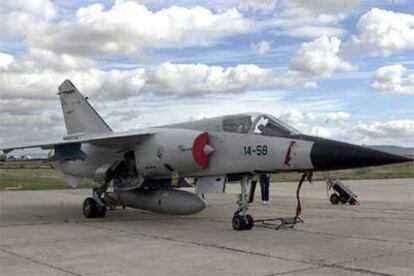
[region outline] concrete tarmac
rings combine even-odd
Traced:
[[[361,206],[332,205],[328,202],[324,183],[316,182],[312,185],[304,184],[302,191],[303,218],[305,222],[292,229],[275,230],[257,226],[250,231],[234,232],[230,223],[235,207],[236,195],[239,191],[239,184],[229,185],[226,194],[207,195],[208,207],[200,213],[186,217],[163,215],[132,209],[109,211],[103,219],[84,219],[81,207],[84,198],[90,194],[90,190],[16,191],[0,191],[0,275],[233,275],[414,275],[414,179],[392,179],[385,180],[345,181],[359,197]],[[295,195],[296,183],[271,183],[271,205],[262,206],[258,191],[250,213],[255,219],[288,216],[293,215],[296,207]]]

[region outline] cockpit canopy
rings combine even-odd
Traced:
[[[301,133],[299,131],[291,127],[274,117],[270,115],[266,114],[240,114],[238,115],[233,115],[224,117],[222,121],[222,125],[223,131],[229,132],[240,133],[252,133],[260,135],[271,136],[289,136]]]

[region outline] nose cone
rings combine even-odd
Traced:
[[[397,163],[408,162],[414,160],[407,157],[396,155],[368,148],[332,140],[322,139],[317,139],[314,144],[311,151],[311,158],[313,165],[316,170],[332,170],[347,169],[365,167],[374,166]]]

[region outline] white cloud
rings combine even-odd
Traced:
[[[27,115],[32,114],[36,111],[34,110],[39,110],[45,108],[45,102],[41,100],[36,100],[18,99],[8,100],[0,99],[0,113],[2,117],[4,114],[15,115]]]
[[[279,86],[287,88],[291,88],[293,87],[300,88],[313,89],[318,87],[317,83],[311,80],[309,76],[306,76],[300,72],[293,70],[288,70],[279,73],[275,73],[275,75],[273,79],[268,82],[270,83]]]
[[[325,137],[361,145],[361,144],[372,145],[384,144],[404,146],[414,146],[414,120],[406,119],[388,120],[390,119],[377,120],[361,119],[356,115],[352,115],[344,111],[334,112],[314,112],[300,111],[294,109],[278,113],[280,119],[298,129],[302,132],[307,134]]]
[[[284,122],[293,126],[301,131],[306,131],[308,123],[313,121],[317,118],[315,113],[313,112],[302,112],[296,109],[290,109],[288,110],[283,112],[277,113],[277,117]]]
[[[326,115],[325,123],[335,123],[341,125],[342,125],[348,122],[351,116],[349,113],[343,112],[334,112]]]
[[[331,36],[340,37],[344,36],[346,32],[344,29],[336,27],[322,26],[298,26],[300,27],[296,27],[290,28],[282,32],[283,35],[292,37],[317,38],[323,36]]]
[[[273,78],[269,79],[268,84],[289,88],[296,87],[308,89],[314,89],[318,87],[317,80],[330,78],[333,73],[337,71],[350,71],[355,69],[355,67],[342,59],[339,55],[341,42],[339,38],[333,37],[322,36],[310,42],[302,43],[291,60],[287,70],[279,72],[273,72]]]
[[[335,14],[342,13],[352,8],[356,7],[360,4],[361,0],[305,0],[307,1],[299,0],[285,0],[286,4],[286,9],[284,13],[295,16],[316,16],[322,14]]]
[[[96,62],[90,59],[85,57],[81,57],[68,54],[57,54],[49,50],[34,48],[30,48],[28,54],[31,61],[35,63],[37,67],[57,70],[58,71],[73,70],[77,70],[88,69],[96,67]]]
[[[50,70],[38,70],[34,69],[33,71],[17,72],[9,71],[0,73],[0,88],[2,99],[30,99],[34,100],[38,99],[49,100],[55,98],[57,91],[57,87],[61,82],[67,78],[71,79],[83,91],[99,100],[107,100],[124,99],[138,94],[145,82],[144,69],[124,70],[112,70],[106,71],[95,69],[66,71],[62,72]]]
[[[388,144],[401,145],[414,146],[414,120],[390,120],[386,121],[362,122],[358,122],[349,128],[348,133],[354,133],[354,137],[360,137],[361,141],[365,144]]]
[[[249,0],[248,11],[275,12],[275,17],[254,21],[235,9],[228,9],[195,7],[189,8],[172,7],[154,10],[135,3],[117,0],[113,6],[96,4],[79,9],[74,16],[62,15],[56,17],[53,2],[49,0],[8,1],[6,9],[0,8],[1,25],[0,32],[22,40],[21,47],[26,48],[15,56],[0,52],[0,133],[9,133],[0,142],[43,140],[56,131],[63,134],[63,125],[60,117],[51,114],[60,114],[56,92],[59,83],[69,77],[84,94],[90,96],[95,106],[117,104],[124,113],[118,115],[119,121],[114,120],[115,128],[123,120],[123,128],[131,128],[135,112],[142,112],[140,99],[148,97],[148,112],[142,115],[142,125],[160,118],[159,123],[186,117],[187,113],[180,112],[188,107],[188,101],[171,101],[177,97],[157,97],[161,95],[183,96],[207,94],[207,100],[203,97],[192,98],[192,104],[197,103],[199,108],[191,114],[196,118],[233,113],[255,109],[282,112],[288,104],[281,95],[291,93],[287,91],[273,91],[280,87],[316,88],[318,79],[329,78],[334,72],[352,70],[352,66],[341,58],[341,41],[337,39],[346,33],[340,24],[350,9],[360,1],[325,1]],[[302,45],[295,54],[288,69],[277,69],[265,68],[252,64],[243,64],[228,66],[213,66],[205,64],[181,64],[166,62],[145,68],[111,70],[121,58],[114,61],[107,61],[107,54],[124,57],[140,57],[140,51],[147,47],[173,48],[191,46],[210,46],[224,37],[251,32],[262,27],[277,28],[282,35],[298,37],[315,37],[324,36]],[[295,101],[295,106],[299,111],[286,112],[284,119],[306,133],[356,142],[413,145],[413,120],[359,121],[348,113],[342,111],[345,104],[339,101],[332,104],[329,99],[319,99],[326,107],[318,109],[318,100],[309,100],[306,104]],[[357,46],[368,49],[368,54],[383,55],[412,47],[412,15],[383,11],[386,16],[380,16],[372,14],[359,23],[358,32],[348,43],[359,41]],[[378,70],[371,88],[396,93],[412,93],[413,77],[405,68],[397,67],[386,70]],[[260,54],[270,51],[270,43],[264,40],[250,46]],[[171,58],[170,54],[148,60],[150,64]],[[253,90],[254,92],[237,95],[238,101],[234,104],[234,94]],[[175,105],[169,112],[163,109],[167,104]],[[216,99],[214,106],[205,104],[212,99]],[[221,105],[222,98],[227,98],[227,105]],[[384,20],[390,13],[398,16]],[[285,63],[286,59],[280,59],[277,64]],[[35,133],[26,133],[30,127]],[[208,94],[221,94],[211,98]],[[124,103],[130,103],[129,109],[125,107]],[[257,13],[250,18],[259,18]],[[275,64],[274,60],[265,64]]]
[[[88,68],[77,67],[73,69],[69,66],[61,68],[52,66],[43,66],[39,61],[21,59],[10,62],[0,74],[0,88],[2,99],[54,99],[57,85],[65,79],[68,78],[78,85],[81,90],[99,100],[119,100],[145,93],[157,95],[195,95],[217,93],[244,93],[248,88],[264,86],[272,79],[272,70],[264,69],[252,64],[242,64],[232,67],[211,66],[204,64],[176,64],[167,62],[145,68],[121,70],[102,70],[94,67]],[[53,61],[57,55],[51,55]],[[59,55],[56,62],[62,59]]]
[[[374,145],[383,144],[403,146],[414,146],[414,120],[385,120],[383,121],[359,121],[355,123],[345,122],[338,123],[339,127],[331,127],[323,125],[324,126],[319,125],[315,122],[316,125],[311,125],[306,128],[308,134],[322,137],[335,139],[357,144],[360,145]]]
[[[268,26],[277,27],[281,29],[279,35],[304,38],[316,38],[324,35],[331,36],[341,37],[345,35],[346,31],[340,24],[347,16],[351,9],[358,6],[361,0],[271,0],[243,0],[239,5],[239,9],[246,12],[250,11],[254,11],[267,14],[271,14],[274,16],[259,23]]]
[[[305,83],[304,81],[303,88],[310,89],[314,89],[318,88],[318,84],[316,82],[310,81],[306,81]]]
[[[322,113],[318,112],[306,112],[300,111],[296,109],[291,109],[289,110],[278,114],[278,117],[283,121],[292,125],[308,134],[312,134],[316,135],[316,131],[320,130],[326,134],[327,132],[321,129],[330,129],[332,133],[334,127],[346,125],[349,121],[351,117],[349,113],[341,111],[337,112]],[[328,138],[328,135],[324,136]]]
[[[3,4],[7,7],[15,11],[23,11],[35,16],[37,16],[46,19],[50,19],[54,17],[56,13],[56,9],[52,1],[48,0],[12,0],[14,1],[9,1]]]
[[[53,112],[42,109],[33,114],[1,114],[0,119],[0,133],[7,133],[7,135],[0,136],[0,144],[5,146],[10,145],[16,145],[17,141],[22,144],[47,141],[60,139],[65,134],[63,121],[59,116],[53,115],[58,111],[53,109]]]
[[[9,12],[4,8],[0,5],[0,18],[1,16],[0,32],[4,35],[9,35],[13,37],[19,37],[23,41],[22,45],[28,48],[33,47],[33,45],[30,40],[31,37],[35,37],[42,34],[46,30],[55,23],[47,21],[40,17],[37,17],[25,10],[13,10]]]
[[[332,137],[333,134],[332,134],[331,130],[326,127],[320,126],[313,126],[308,133],[309,134],[315,136],[326,138],[328,138]]]
[[[356,56],[379,56],[377,55],[387,56],[395,52],[414,48],[414,15],[406,13],[401,13],[374,8],[373,8],[359,19],[357,26],[358,33],[350,38],[344,45],[344,53]]]
[[[250,87],[263,85],[267,81],[270,71],[259,67],[255,65],[247,64],[224,68],[219,66],[210,66],[203,64],[174,64],[168,62],[152,67],[147,70],[147,80],[146,91],[154,93],[163,93],[185,95],[192,95],[210,93],[241,93],[246,91]]]
[[[242,0],[239,5],[238,8],[243,11],[249,11],[268,12],[274,10],[275,7],[278,2],[278,0]]]
[[[396,94],[414,94],[414,74],[407,74],[407,68],[400,64],[393,65],[385,66],[379,68],[374,75],[374,82],[370,85],[373,90]]]
[[[256,43],[252,43],[250,46],[251,49],[255,52],[259,54],[265,54],[271,50],[271,46],[269,42],[265,40],[261,40],[260,42]]]
[[[253,11],[267,12],[268,13],[276,10],[277,9],[281,10],[284,15],[295,17],[315,17],[322,14],[338,14],[343,13],[347,11],[352,8],[356,7],[360,4],[361,0],[289,0],[242,0],[239,5],[239,9],[246,11],[252,10]]]
[[[87,55],[99,53],[122,53],[137,54],[141,49],[149,46],[153,47],[202,46],[207,46],[213,44],[216,38],[247,32],[253,29],[253,22],[247,19],[236,9],[231,9],[216,13],[206,8],[198,6],[191,8],[187,8],[174,6],[153,12],[144,6],[134,2],[122,1],[116,1],[109,10],[105,10],[103,4],[95,4],[80,8],[73,20],[61,21],[38,28],[36,33],[26,33],[28,41],[32,48],[36,48],[50,50],[56,53],[63,53],[75,55]]]
[[[9,65],[13,62],[14,58],[13,56],[6,53],[4,53],[0,52],[0,69],[7,69]]]
[[[289,67],[292,70],[299,72],[304,75],[312,77],[313,76],[325,78],[329,78],[333,72],[338,70],[345,71],[353,70],[353,66],[350,64],[344,61],[338,56],[341,42],[338,38],[324,36],[307,43],[303,43],[294,56],[291,61]]]
[[[278,15],[272,20],[270,20],[270,24],[281,28],[280,35],[302,38],[316,38],[322,36],[330,36],[341,37],[346,34],[346,29],[339,24],[348,16],[350,8],[357,6],[360,1],[358,0],[314,0],[305,1],[297,0],[282,0],[274,12],[278,12]]]

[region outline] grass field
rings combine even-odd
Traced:
[[[53,189],[61,189],[68,188],[61,173],[56,171],[49,165],[41,161],[29,162],[21,162],[18,161],[14,162],[0,162],[0,189],[17,189],[30,190]],[[98,184],[90,180],[83,180],[80,186],[82,188],[99,186]]]
[[[327,177],[334,178],[338,177],[343,180],[358,179],[376,179],[399,178],[414,178],[414,162],[409,163],[389,165],[357,169],[337,171],[326,172],[322,173],[318,172],[314,174],[313,179],[316,180],[322,180]],[[296,173],[281,173],[279,174],[275,174],[271,177],[273,181],[298,181],[302,174]]]
[[[51,189],[63,189],[67,187],[61,174],[51,168],[51,166],[40,161],[32,162],[0,162],[0,189],[19,189],[28,190]],[[340,171],[336,171],[323,174],[321,173],[315,173],[314,180],[320,180],[328,176],[332,178],[338,177],[343,180],[352,179],[373,179],[396,178],[414,178],[414,162],[410,163],[359,169]],[[281,173],[272,175],[272,181],[298,181],[301,175],[298,173]],[[90,180],[83,180],[80,186],[82,188],[99,186],[97,183]]]

